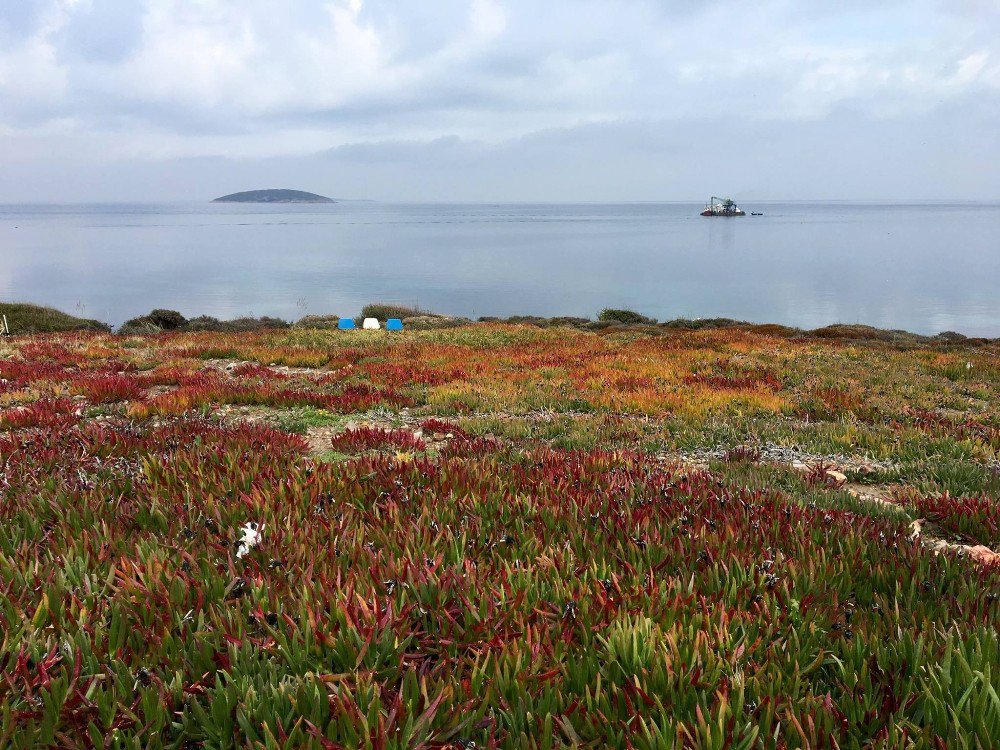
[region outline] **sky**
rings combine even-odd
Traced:
[[[1000,0],[395,0],[0,0],[0,202],[144,201],[203,200],[234,191],[273,187],[304,189],[339,198],[396,201],[695,201],[720,192],[744,199],[1000,200]]]

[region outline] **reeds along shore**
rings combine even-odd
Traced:
[[[302,328],[235,333],[177,331],[157,334],[60,333],[0,338],[0,747],[558,748],[991,748],[1000,739],[1000,565],[986,553],[1000,548],[1000,347],[995,343],[824,339],[732,327],[701,330],[624,324],[599,331],[486,323],[396,334]]]

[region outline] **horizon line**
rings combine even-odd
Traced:
[[[492,200],[429,200],[362,198],[330,198],[335,202],[322,204],[305,202],[216,203],[214,199],[165,198],[144,200],[103,199],[99,200],[66,200],[0,201],[0,206],[133,205],[184,204],[203,205],[241,205],[256,206],[335,205],[339,203],[375,203],[387,205],[535,205],[684,205],[705,203],[705,199],[671,199],[667,200],[645,199],[623,200],[518,200],[514,199]],[[930,204],[947,205],[961,204],[990,206],[1000,204],[1000,197],[987,199],[957,198],[934,198],[753,198],[736,200],[745,203],[771,203],[830,204],[835,203],[885,205],[911,205]]]

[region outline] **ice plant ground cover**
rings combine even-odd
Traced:
[[[908,347],[780,338],[743,330],[594,333],[479,324],[443,332],[311,331],[118,337],[101,333],[0,339],[0,747],[271,748],[994,748],[1000,746],[1000,566],[989,552],[1000,547],[1000,348]]]

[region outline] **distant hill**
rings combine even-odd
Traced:
[[[312,193],[303,191],[284,189],[265,189],[240,192],[231,194],[214,199],[212,202],[257,203],[335,203],[334,199]]]

